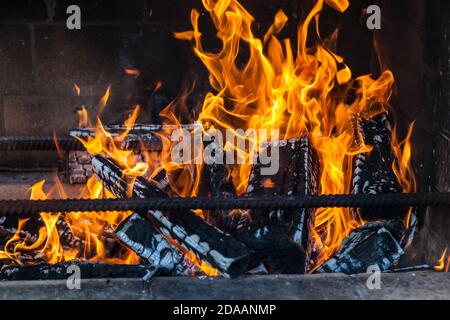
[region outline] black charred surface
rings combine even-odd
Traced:
[[[97,178],[101,181],[105,188],[106,188],[119,198],[137,197],[138,198],[161,197],[167,197],[167,195],[152,183],[148,180],[142,177],[137,177],[134,179],[133,187],[129,189],[128,185],[132,180],[128,181],[124,178],[123,171],[117,165],[107,158],[98,155],[93,157],[92,158],[92,164],[93,170]]]
[[[243,274],[251,267],[250,262],[253,252],[245,247],[245,245],[234,238],[209,224],[197,215],[191,211],[175,211],[168,213],[153,210],[141,214],[152,223],[152,224],[161,234],[174,240],[182,247],[193,253],[200,259],[209,263],[210,265],[219,270],[222,275],[231,277]],[[105,187],[118,197],[123,198],[127,197],[127,183],[125,178],[121,169],[111,161],[101,156],[95,156],[92,160],[94,171],[97,176]],[[143,198],[156,197],[164,198],[168,196],[146,179],[138,177],[134,182],[132,190],[133,197]]]
[[[110,278],[143,278],[149,272],[148,268],[142,265],[130,265],[108,264],[96,262],[90,262],[70,261],[52,265],[45,263],[40,263],[29,265],[11,265],[3,267],[0,271],[0,280],[67,280],[69,276],[73,275],[75,269],[69,269],[70,266],[74,266],[79,267],[81,279]]]
[[[204,164],[201,181],[203,192],[212,197],[223,198],[236,196],[235,188],[233,184],[231,175],[229,173],[228,169],[224,163],[224,161],[221,163]],[[227,232],[226,224],[229,214],[229,210],[211,210],[206,213],[207,221],[212,225]]]
[[[289,210],[254,210],[233,219],[238,239],[254,250],[270,272],[279,273],[301,274],[307,271],[311,249],[312,240],[310,232],[314,224],[314,209],[291,209]],[[269,176],[262,176],[261,171],[263,166],[259,163],[254,165],[249,181],[248,190],[248,195],[288,195],[299,196],[318,193],[318,173],[319,167],[316,155],[312,148],[308,137],[304,136],[300,139],[294,139],[287,141],[280,141],[279,156],[279,169],[276,174]]]
[[[123,125],[108,125],[103,127],[112,137],[116,137],[128,130],[128,133],[118,147],[124,150],[133,150],[138,158],[139,157],[144,161],[142,151],[151,152],[158,152],[162,150],[162,142],[159,136],[155,132],[162,129],[162,126],[158,125],[135,125],[130,129]],[[93,174],[90,156],[86,151],[70,151],[67,163],[68,180],[70,184],[84,184]],[[98,130],[91,128],[78,128],[70,131],[70,136],[77,138],[86,139],[89,137],[95,137]]]
[[[354,157],[354,167],[352,183],[352,194],[370,194],[399,193],[403,191],[392,168],[395,157],[391,145],[390,131],[387,126],[387,119],[386,114],[381,114],[369,120],[362,118],[355,120],[356,124],[356,136],[359,137],[357,143],[369,145],[373,147],[372,152],[359,154]],[[358,209],[358,212],[363,219],[367,220],[393,217],[406,212],[405,208],[396,207],[382,209],[364,208]]]
[[[404,253],[403,249],[400,244],[401,236],[405,231],[401,232],[403,222],[394,218],[393,220],[378,222],[370,222],[354,230],[349,236],[344,239],[338,252],[316,270],[317,273],[332,272],[339,272],[349,274],[365,273],[369,267],[377,265],[382,272],[394,266],[399,262]]]
[[[173,276],[192,275],[199,272],[195,267],[187,262],[183,253],[171,245],[147,220],[137,213],[133,213],[118,226],[116,230],[116,235],[122,243],[139,255],[142,259],[155,269],[155,274],[160,273],[164,275]]]
[[[162,142],[158,135],[155,134],[155,132],[162,129],[162,127],[158,125],[134,125],[125,138],[122,145],[120,147],[126,150],[141,150],[144,148],[148,151],[162,151]],[[70,130],[70,136],[83,139],[96,136],[96,130],[91,128],[81,128],[77,129]],[[128,130],[124,125],[107,125],[103,128],[114,137]]]

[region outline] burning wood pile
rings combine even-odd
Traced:
[[[181,126],[178,114],[186,107],[176,100],[161,112],[162,125],[137,125],[138,106],[123,125],[91,124],[83,108],[83,126],[69,134],[81,142],[87,151],[70,151],[67,165],[70,183],[85,183],[88,190],[80,195],[91,199],[112,198],[156,198],[169,202],[175,197],[207,196],[219,199],[226,198],[260,196],[270,202],[272,196],[282,195],[296,197],[324,194],[382,194],[414,191],[414,179],[410,165],[410,131],[405,141],[399,142],[388,122],[388,101],[394,79],[390,70],[383,71],[377,80],[364,75],[354,79],[344,60],[325,46],[337,40],[335,35],[311,48],[306,47],[309,27],[325,5],[344,12],[348,5],[347,1],[317,1],[305,20],[299,27],[297,49],[293,50],[289,40],[280,41],[276,37],[288,20],[281,10],[266,34],[259,40],[252,31],[253,18],[238,1],[207,0],[203,3],[213,22],[223,46],[219,53],[205,52],[198,25],[200,14],[194,9],[191,14],[193,30],[174,34],[177,38],[191,41],[195,52],[210,73],[210,84],[213,89],[190,115],[196,124]],[[411,207],[391,207],[383,210],[366,208],[352,210],[348,208],[224,210],[151,210],[135,212],[69,212],[64,215],[44,213],[32,223],[25,219],[5,218],[0,223],[6,242],[0,256],[4,264],[0,278],[22,277],[30,267],[38,273],[75,260],[88,269],[104,268],[109,275],[114,264],[135,274],[149,279],[156,275],[218,275],[234,277],[246,274],[296,274],[330,272],[359,273],[376,264],[382,271],[394,268],[411,242],[417,223]],[[238,61],[239,42],[247,43],[249,54],[248,62]],[[47,199],[41,183],[33,190],[32,199]],[[222,140],[226,132],[231,132],[232,139]],[[264,137],[259,135],[262,129],[270,133]],[[105,94],[102,107],[108,102]],[[174,161],[174,154],[183,160]],[[197,140],[197,133],[204,139]]]
[[[203,219],[193,211],[168,212],[150,211],[131,214],[116,230],[116,235],[122,242],[155,268],[170,274],[186,275],[187,270],[197,270],[190,259],[180,259],[184,254],[195,255],[194,262],[204,261],[224,276],[232,277],[250,272],[300,274],[314,270],[314,259],[317,254],[313,238],[315,214],[314,209],[280,210],[218,211],[202,212]],[[409,208],[396,208],[391,212],[384,211],[379,213],[371,211],[358,214],[371,221],[363,224],[344,239],[338,251],[315,272],[335,272],[354,273],[365,272],[369,266],[377,265],[383,270],[387,270],[399,262],[415,228],[415,216],[411,215],[410,225],[406,226],[403,218]],[[270,199],[270,195],[286,195],[299,196],[318,193],[320,167],[317,156],[307,135],[299,139],[272,142],[267,148],[276,143],[280,148],[280,169],[275,175],[261,175],[262,164],[258,161],[252,167],[245,196],[262,195]],[[159,174],[158,180],[127,176],[121,168],[111,160],[96,154],[92,159],[92,167],[96,177],[106,189],[119,198],[130,196],[139,198],[154,197],[168,198],[165,192],[167,176]],[[377,139],[375,133],[385,140],[380,141],[378,158],[374,161],[360,160],[353,173],[354,193],[372,193],[401,192],[398,181],[391,169],[386,169],[386,163],[393,158],[389,135],[380,136],[387,131],[382,122],[377,125],[381,132],[360,132],[367,139]],[[200,180],[203,192],[214,197],[236,196],[235,189],[224,164],[204,165]],[[372,178],[382,174],[386,179],[381,182]],[[192,265],[180,268],[181,261]]]
[[[110,264],[79,263],[92,275],[105,273],[110,276],[126,273],[130,276],[143,276],[149,279],[156,275],[186,276],[203,274],[230,277],[255,273],[301,274],[309,272],[332,272],[355,273],[365,272],[369,266],[378,265],[381,270],[388,270],[398,263],[413,235],[416,224],[415,216],[411,213],[409,225],[403,219],[409,208],[393,208],[380,212],[368,211],[352,213],[368,220],[345,237],[339,249],[329,259],[318,265],[317,260],[321,251],[314,239],[316,209],[214,210],[199,212],[195,210],[174,210],[169,212],[153,211],[123,213],[122,220],[115,228],[105,227],[102,231],[102,242],[108,245],[106,250],[108,256],[119,256],[124,247],[140,257],[141,268],[119,264],[117,270]],[[271,175],[261,174],[265,165],[258,158],[251,168],[245,196],[263,196],[269,198],[274,195],[304,196],[318,194],[321,167],[318,156],[308,134],[299,139],[272,141],[264,146],[269,152],[275,145],[279,149],[279,170]],[[385,114],[372,120],[358,123],[359,135],[370,142],[376,142],[377,153],[360,154],[356,157],[352,178],[352,192],[378,194],[401,192],[400,185],[391,166],[386,166],[395,158],[386,124]],[[95,154],[83,153],[84,161],[87,168],[94,176],[85,179],[95,179],[113,196],[119,198],[160,198],[169,201],[173,193],[167,171],[162,169],[150,178],[130,172],[118,165],[112,157],[105,154]],[[224,161],[203,165],[199,180],[199,193],[218,198],[237,196],[235,187]],[[146,152],[162,152],[163,142],[157,133],[162,127],[157,126],[131,125],[128,129],[118,125],[119,132],[142,132],[127,138],[116,151],[132,151],[138,161],[145,161]],[[20,260],[24,266],[4,266],[3,279],[26,279],[35,273],[53,274],[54,279],[64,276],[64,262],[60,268],[45,264],[27,265],[39,260],[39,255],[21,255]],[[86,247],[86,240],[74,235],[65,220],[58,218],[55,224],[63,251],[69,252],[75,247]],[[19,237],[33,243],[36,248],[38,230],[22,229],[19,224],[20,233]],[[79,138],[105,138],[101,134],[95,135],[92,129],[75,129],[70,134]],[[2,223],[3,231],[14,237],[14,226],[17,222],[4,219]],[[42,215],[34,226],[42,223]],[[117,135],[110,134],[114,142]],[[24,249],[16,246],[13,251]]]

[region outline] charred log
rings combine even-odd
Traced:
[[[213,267],[219,270],[222,275],[231,277],[243,274],[251,267],[249,263],[252,255],[252,251],[246,248],[243,244],[227,234],[209,224],[193,212],[189,211],[175,211],[168,213],[164,213],[160,211],[149,211],[140,213],[144,217],[151,222],[156,229],[164,236],[176,241],[180,246],[196,255],[199,259],[207,262]],[[110,160],[97,155],[92,160],[94,171],[104,186],[117,196],[122,198],[127,196],[127,187],[128,183],[124,177],[122,170]],[[164,198],[168,196],[149,181],[139,176],[132,184],[132,196],[140,198],[159,197]]]
[[[162,127],[155,125],[149,125],[145,126],[141,125],[135,125],[125,137],[121,146],[120,147],[125,150],[133,150],[162,151],[162,140],[153,132],[160,130]],[[77,138],[86,139],[89,137],[95,137],[97,134],[95,129],[91,128],[80,128],[78,129],[74,129],[70,131],[70,136]],[[111,125],[103,127],[113,137],[118,137],[122,133],[128,129],[122,125]]]
[[[133,150],[138,158],[143,159],[142,151],[151,152],[158,152],[162,150],[162,141],[155,133],[155,131],[161,130],[162,127],[158,125],[135,125],[125,137],[119,147],[124,150]],[[68,180],[70,184],[84,184],[93,174],[90,156],[86,151],[70,151],[67,163]],[[89,137],[94,137],[98,134],[97,130],[90,128],[79,128],[70,131],[70,136],[76,138],[86,139]],[[123,125],[110,125],[103,128],[109,132],[112,137],[117,137],[128,129]]]
[[[376,265],[383,271],[387,270],[397,264],[402,256],[404,255],[404,251],[400,243],[404,229],[403,221],[395,219],[381,222],[370,222],[354,230],[342,243],[340,248],[337,253],[316,270],[317,273],[332,272],[340,272],[350,274],[362,273],[366,272],[368,267]]]
[[[110,160],[98,155],[93,157],[92,158],[92,162],[93,170],[97,178],[102,182],[103,186],[113,193],[116,197],[121,198],[135,197],[140,198],[163,197],[168,197],[165,193],[148,180],[142,177],[127,177],[123,174],[123,170]],[[131,189],[128,184],[133,184]]]
[[[235,224],[238,228],[236,232],[237,237],[249,247],[255,250],[260,259],[264,262],[269,271],[277,273],[297,273],[301,274],[307,271],[312,245],[311,233],[314,223],[314,209],[279,209],[277,210],[254,210],[235,219]],[[258,161],[254,166],[249,180],[248,195],[290,195],[297,196],[318,194],[318,172],[319,168],[317,157],[311,146],[308,136],[304,136],[303,138],[277,142],[279,146],[279,169],[277,173],[271,176],[262,176],[261,171],[263,166]]]
[[[124,245],[128,247],[136,253],[151,266],[155,268],[155,274],[160,273],[164,275],[173,276],[191,275],[200,272],[197,268],[186,260],[183,253],[171,245],[147,220],[135,212],[122,222],[116,229],[116,235]]]
[[[357,142],[359,145],[363,144],[372,146],[373,150],[367,153],[363,153],[359,154],[354,157],[352,188],[352,194],[369,194],[398,193],[402,192],[401,187],[392,167],[395,157],[392,149],[390,133],[388,127],[386,114],[381,114],[371,119],[359,118],[354,120]],[[394,207],[381,209],[371,208],[364,208],[358,209],[358,212],[363,219],[368,220],[394,217],[406,212],[405,208],[392,206]]]
[[[235,188],[227,168],[223,161],[219,163],[204,164],[201,182],[202,180],[202,192],[212,197],[223,198],[236,196]],[[226,222],[229,217],[229,210],[209,210],[206,215],[208,222],[214,226],[226,232],[230,231],[226,228]],[[207,145],[215,143],[213,142],[207,142]]]

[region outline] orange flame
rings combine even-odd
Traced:
[[[394,126],[391,137],[391,141],[395,156],[395,159],[392,165],[393,170],[402,188],[403,192],[416,192],[416,185],[415,176],[411,164],[411,142],[410,142],[415,121],[409,125],[408,132],[406,137],[403,141],[399,142],[397,137],[396,128]],[[413,207],[410,207],[406,215],[406,225],[409,227],[411,219],[411,215],[413,211]]]
[[[40,216],[43,223],[39,230],[37,239],[32,243],[21,235],[29,219],[20,219],[16,233],[5,245],[4,251],[0,251],[0,259],[9,259],[18,264],[29,263],[29,261],[23,261],[24,254],[28,253],[48,263],[53,264],[75,259],[83,261],[100,261],[108,263],[127,264],[135,264],[139,262],[139,257],[131,250],[124,248],[119,257],[107,257],[106,238],[114,243],[114,238],[107,234],[107,230],[112,230],[131,213],[129,212],[69,212],[64,215],[60,213],[53,214],[42,212]],[[58,181],[55,185],[55,189],[50,190],[47,195],[43,190],[44,180],[32,185],[30,200],[45,200],[50,195],[58,194],[64,198],[65,193]],[[79,239],[79,245],[66,246],[61,243],[58,224],[61,220],[65,222],[72,236]],[[82,193],[89,193],[90,198],[99,198],[104,194],[110,196],[95,179],[91,178]]]
[[[449,248],[446,248],[443,252],[441,256],[438,261],[438,264],[433,268],[437,271],[445,272],[449,272],[450,264],[450,255],[447,255],[447,249]]]
[[[316,0],[314,6],[298,29],[297,38],[297,53],[293,51],[290,39],[281,40],[276,37],[287,21],[287,17],[281,10],[276,14],[274,22],[261,40],[252,33],[253,16],[236,0],[202,0],[203,5],[217,30],[217,36],[223,47],[217,52],[207,52],[202,45],[202,34],[199,28],[200,13],[194,8],[190,13],[193,30],[175,33],[176,38],[193,41],[193,51],[208,70],[210,83],[215,92],[207,92],[198,120],[206,128],[213,127],[220,130],[240,128],[245,129],[279,129],[283,139],[298,138],[308,133],[319,156],[321,168],[320,194],[348,193],[352,172],[352,159],[357,153],[370,152],[371,146],[362,145],[357,148],[350,120],[353,115],[369,118],[382,112],[387,112],[387,103],[391,94],[394,77],[389,70],[384,71],[377,80],[367,75],[352,79],[352,71],[344,63],[344,59],[331,51],[325,44],[336,41],[336,33],[326,41],[320,41],[314,48],[307,48],[308,29],[314,21],[319,40],[319,19],[324,3],[341,12],[345,11],[349,4],[347,0]],[[343,239],[355,228],[363,223],[359,218],[352,216],[349,210],[344,208],[327,208],[316,210],[316,223],[315,238],[322,251],[318,263],[326,259],[338,249]],[[246,193],[251,164],[236,165],[231,173],[238,194]],[[402,182],[411,181],[409,168],[410,148],[406,142],[397,172],[404,176]],[[248,55],[246,62],[241,62],[239,56],[241,44],[246,44]],[[347,93],[352,89],[356,90],[355,98],[347,100]],[[237,150],[248,157],[250,150]]]
[[[99,108],[100,112],[103,111],[104,108],[108,102],[110,95],[110,91],[111,87],[109,84],[104,94],[99,103]]]
[[[258,129],[279,130],[282,139],[299,138],[307,133],[318,155],[320,164],[320,194],[342,194],[349,193],[352,171],[353,157],[360,153],[371,151],[371,146],[356,143],[357,139],[350,120],[353,116],[369,118],[383,112],[388,112],[387,104],[391,96],[394,77],[391,71],[386,70],[375,80],[368,74],[354,78],[343,58],[332,52],[330,48],[337,39],[337,32],[323,42],[319,33],[320,14],[325,4],[341,12],[345,11],[349,4],[347,0],[316,0],[313,7],[297,30],[297,41],[295,50],[290,39],[281,39],[277,37],[289,19],[281,10],[277,13],[273,23],[261,39],[252,32],[254,17],[236,0],[201,0],[213,23],[222,46],[218,52],[207,52],[202,45],[202,34],[199,28],[200,13],[195,9],[190,12],[193,30],[175,33],[176,38],[192,41],[194,52],[209,72],[209,81],[213,91],[206,94],[197,120],[203,131],[232,129],[237,137],[246,140],[248,146],[259,147],[261,141],[238,130]],[[173,145],[169,137],[172,129],[163,128],[158,134],[161,138],[163,149],[159,155],[143,150],[144,159],[121,147],[137,119],[139,111],[138,105],[126,122],[124,132],[114,136],[103,127],[101,120],[97,118],[96,135],[81,141],[90,154],[104,154],[114,160],[129,176],[143,176],[151,180],[161,170],[167,171],[171,196],[192,197],[198,194],[202,164],[196,161],[185,164],[173,163],[170,157]],[[364,222],[345,208],[322,208],[316,210],[316,224],[313,234],[316,245],[320,252],[315,267],[334,254],[348,234]],[[70,213],[64,217],[74,233],[85,236],[86,245],[82,256],[92,259],[105,259],[101,236],[104,224],[114,228],[128,213],[90,215],[82,213]],[[411,151],[410,141],[412,129],[411,125],[407,138],[399,144],[394,128],[392,140],[396,160],[392,166],[405,192],[415,190],[414,175],[410,165]],[[55,223],[60,217],[42,214],[45,224],[36,244],[28,245],[24,239],[21,249],[30,247],[35,248],[43,246],[52,262],[68,257],[80,256],[80,252],[62,252],[55,233]],[[177,99],[166,107],[160,114],[164,124],[179,128],[184,118],[191,120],[187,115],[186,99],[193,87],[184,89]],[[233,148],[244,157],[244,163],[235,165],[230,173],[238,195],[245,194],[252,165],[247,160],[251,158],[253,147]],[[87,183],[87,196],[92,197],[110,196],[94,178]],[[307,48],[308,32],[313,23],[319,40],[315,46]],[[188,258],[210,274],[216,274],[187,251]],[[86,109],[82,107],[80,124],[89,125],[89,119]],[[110,93],[109,85],[99,104],[102,110],[107,103]],[[248,53],[247,61],[241,61],[240,54],[242,45],[246,46]],[[16,251],[5,250],[0,257],[18,257]],[[120,260],[130,262],[130,252]],[[10,241],[10,245],[19,241],[16,234]],[[20,221],[19,229],[27,222]],[[203,212],[195,211],[202,217]],[[161,86],[158,82],[155,91]]]
[[[137,69],[125,69],[125,73],[128,75],[131,75],[137,78],[140,74],[140,71]]]
[[[81,92],[81,91],[80,87],[76,84],[74,82],[74,89],[77,96],[80,96]]]

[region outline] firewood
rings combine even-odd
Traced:
[[[248,217],[242,216],[237,223],[239,227],[235,235],[250,248],[254,249],[269,271],[276,273],[297,273],[301,274],[307,272],[312,245],[311,231],[314,226],[314,209],[293,209],[287,210],[279,209],[277,210],[251,210]],[[297,196],[318,194],[318,173],[319,167],[316,155],[312,148],[308,137],[304,135],[301,139],[273,142],[279,144],[279,170],[274,176],[261,176],[262,165],[258,162],[253,167],[248,186],[248,195],[268,195],[290,195]]]
[[[126,150],[139,150],[144,149],[148,151],[158,151],[162,150],[162,142],[158,135],[154,132],[161,130],[163,126],[155,125],[134,125],[124,139],[120,147]],[[89,137],[95,137],[98,131],[94,128],[78,128],[70,131],[70,136],[83,139],[87,139]],[[113,137],[118,137],[123,132],[127,130],[126,126],[122,125],[107,125],[103,128]]]
[[[393,161],[395,159],[391,144],[390,133],[387,126],[387,118],[386,114],[381,114],[371,119],[358,118],[353,120],[355,127],[355,134],[358,144],[364,144],[372,146],[373,150],[367,153],[358,154],[354,158],[352,186],[352,194],[369,194],[398,193],[402,192],[399,182],[392,168]],[[363,219],[369,220],[394,217],[406,212],[406,208],[398,207],[394,207],[381,209],[361,208],[356,210]]]
[[[60,216],[56,223],[56,231],[57,229],[60,244],[64,251],[71,251],[77,248],[81,254],[88,244],[84,238],[85,230],[82,228],[75,225],[69,226],[63,216]],[[38,239],[39,229],[45,226],[41,216],[30,219],[27,222],[20,232],[20,240],[11,244],[9,249],[11,250],[13,246],[19,242],[24,241],[29,244],[33,243]],[[120,253],[121,249],[115,237],[105,224],[102,234],[97,234],[96,237],[104,244],[106,251],[105,255],[110,257],[117,253]],[[18,222],[17,217],[8,217],[9,220],[5,219],[0,222],[0,242],[3,246],[13,235],[17,233],[17,228]],[[39,249],[34,251],[20,253],[20,261],[24,263],[31,257],[35,260],[45,262],[44,257],[39,253]],[[81,238],[75,235],[76,234],[81,235]]]
[[[138,212],[145,218],[164,236],[176,241],[181,247],[197,256],[200,260],[205,261],[218,270],[223,276],[232,277],[243,274],[251,267],[249,264],[253,252],[245,247],[246,246],[234,238],[209,224],[193,212],[173,210],[172,212],[165,213],[155,210],[151,210],[146,212]],[[126,177],[118,166],[110,160],[98,155],[93,157],[92,162],[95,174],[105,187],[118,197],[122,198],[127,197],[127,190],[129,182]],[[167,198],[167,195],[159,189],[151,182],[142,177],[135,178],[130,189],[133,197],[144,198],[154,197]]]
[[[381,271],[387,270],[399,262],[400,258],[404,255],[404,251],[399,241],[398,237],[400,233],[398,232],[402,227],[403,222],[399,219],[392,220],[369,222],[353,231],[349,236],[344,239],[337,253],[316,270],[317,273],[332,272],[340,272],[348,274],[365,273],[368,267],[377,265]]]
[[[225,164],[221,163],[204,164],[201,179],[202,184],[201,185],[202,192],[212,197],[223,198],[236,196],[235,188],[232,181],[231,177]],[[231,231],[226,229],[226,221],[230,219],[229,210],[208,210],[206,214],[207,221],[214,226],[226,232]],[[205,145],[206,146],[215,142],[206,142]]]
[[[171,245],[155,228],[155,227],[139,214],[133,213],[118,226],[116,230],[116,235],[122,243],[139,255],[145,261],[151,266],[153,266],[164,275],[172,276],[193,275],[200,271],[191,263],[189,263],[182,252]]]

